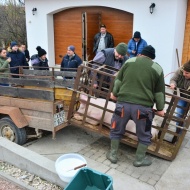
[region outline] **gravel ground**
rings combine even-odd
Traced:
[[[0,171],[6,173],[6,174],[11,176],[20,181],[35,188],[35,189],[44,190],[61,190],[62,188],[45,180],[26,171],[24,171],[14,166],[2,161],[0,161]],[[14,185],[12,183],[0,178],[0,190],[22,190],[21,188],[17,187]]]
[[[19,187],[18,187],[12,183],[4,179],[0,178],[0,190],[25,190],[23,189]]]

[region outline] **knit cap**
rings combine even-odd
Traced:
[[[74,52],[75,52],[75,46],[71,45],[69,47],[68,45],[68,50],[70,50]]]
[[[190,60],[183,65],[183,69],[187,72],[190,72]]]
[[[147,46],[142,50],[141,54],[146,56],[152,59],[155,59],[156,55],[155,57],[155,49],[150,45],[148,46]]]
[[[116,47],[115,50],[116,48],[117,53],[121,55],[121,56],[125,56],[127,52],[127,45],[126,44],[122,42],[123,43],[119,43]]]
[[[36,49],[38,52],[38,56],[40,57],[47,54],[47,52],[39,46],[37,46]]]
[[[12,41],[10,45],[11,47],[11,48],[19,44],[15,41]]]
[[[138,31],[137,30],[134,34],[134,38],[141,38],[141,33]]]

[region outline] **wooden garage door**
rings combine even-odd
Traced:
[[[88,36],[86,40],[88,40],[87,46],[87,50],[88,50],[87,54],[90,55],[89,60],[93,58],[92,48],[93,46],[93,38],[90,37],[93,36],[99,31],[99,24],[105,24],[107,28],[107,31],[113,35],[115,43],[115,47],[118,43],[123,42],[128,43],[128,42],[132,36],[133,30],[133,14],[123,11],[111,8],[103,7],[82,7],[78,8],[74,8],[65,10],[58,13],[54,14],[54,26],[55,48],[55,63],[60,64],[62,59],[59,55],[65,55],[68,46],[72,44],[76,47],[76,52],[81,58],[84,57],[82,47],[83,42],[84,42],[82,38],[83,30],[82,18],[82,14],[86,13],[88,22],[88,14],[91,21],[93,20],[92,15],[101,15],[99,19],[95,19],[98,23],[92,27],[92,24],[87,23],[86,28]]]
[[[190,0],[188,0],[187,9],[186,20],[185,33],[184,38],[183,49],[182,60],[182,64],[186,63],[189,59],[190,61]]]

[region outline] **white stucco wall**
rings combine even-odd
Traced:
[[[26,10],[26,19],[27,31],[28,47],[31,54],[36,53],[35,47],[39,45],[46,50],[47,50],[50,66],[54,66],[55,62],[54,51],[54,39],[53,18],[53,14],[60,11],[68,8],[86,6],[102,6],[120,9],[134,14],[133,31],[137,30],[141,32],[142,37],[151,45],[156,48],[156,57],[155,61],[159,63],[163,67],[165,75],[175,70],[178,66],[176,52],[176,48],[178,49],[180,64],[181,62],[184,34],[187,3],[187,0],[131,0],[100,0],[102,1],[94,0],[80,0],[82,1],[74,0],[70,1],[60,0],[25,0]],[[150,14],[149,9],[150,4],[154,2],[156,6],[153,14]],[[36,15],[32,15],[32,10],[35,6],[37,9]],[[168,83],[171,75],[165,78],[167,84]]]

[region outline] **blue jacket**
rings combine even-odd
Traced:
[[[68,55],[66,55],[64,56],[62,61],[61,64],[61,71],[65,70],[65,68],[78,68],[78,67],[82,62],[81,58],[76,54],[70,59]]]
[[[136,48],[136,43],[134,39],[133,38],[129,41],[128,46],[128,50],[127,50],[130,56],[129,55],[130,58],[133,57],[137,56],[138,54],[142,54],[141,53],[143,49],[143,48],[147,46],[147,42],[143,39],[141,38],[137,45],[137,46]],[[137,52],[134,54],[132,52],[133,50]]]
[[[24,66],[29,66],[27,62],[26,61],[25,55],[21,52],[19,51],[14,52],[16,51],[10,51],[9,53],[8,51],[7,57],[10,57],[11,58],[10,67],[10,69],[11,73],[18,74],[19,74],[19,68],[11,68],[11,67]]]

